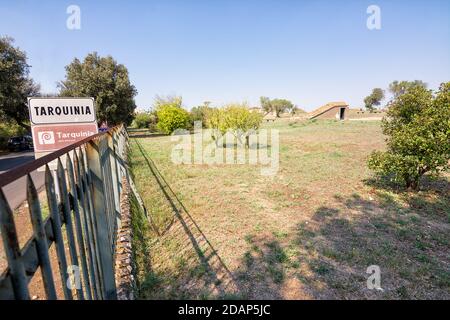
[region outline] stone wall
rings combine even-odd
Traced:
[[[117,292],[117,300],[133,300],[134,296],[133,291],[135,287],[135,282],[132,241],[133,234],[132,233],[132,217],[130,207],[130,187],[125,177],[122,182],[122,191],[120,204],[121,208],[121,221],[117,235],[117,242],[115,256],[115,276]]]

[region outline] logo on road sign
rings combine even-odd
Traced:
[[[81,123],[82,124],[39,125],[32,125],[32,133],[34,141],[34,146],[35,152],[44,152],[55,151],[71,144],[95,134],[98,132],[97,125],[96,123],[87,124]]]
[[[40,144],[46,144],[44,145],[51,144],[55,144],[55,140],[54,133],[53,131],[41,131],[43,132],[38,132],[38,140]]]

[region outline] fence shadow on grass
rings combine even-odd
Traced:
[[[167,257],[177,260],[178,268],[187,269],[187,273],[183,276],[173,276],[179,279],[170,279],[172,290],[164,297],[173,298],[231,298],[239,295],[239,290],[232,274],[223,261],[215,249],[166,180],[153,161],[145,152],[139,141],[133,139],[142,155],[149,170],[170,206],[175,218],[173,222],[162,232],[158,242],[163,243],[176,243],[176,249],[175,256]],[[160,282],[158,278],[171,277],[170,275],[158,273],[151,266],[148,271],[148,276],[152,284],[149,289],[154,289],[156,285]],[[165,264],[163,260],[160,264]],[[163,270],[166,268],[157,268]]]

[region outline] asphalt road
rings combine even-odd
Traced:
[[[12,210],[16,209],[16,208],[26,200],[26,175],[18,180],[4,187],[3,186],[3,191]],[[34,152],[18,152],[16,153],[11,153],[7,155],[0,156],[0,173],[7,171],[25,163],[34,160]],[[44,172],[33,171],[31,175],[37,189],[41,188],[44,184]]]

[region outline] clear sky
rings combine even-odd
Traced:
[[[32,76],[41,86],[44,93],[56,92],[56,82],[64,78],[64,67],[76,57],[81,59],[89,52],[96,51],[101,55],[110,55],[128,68],[131,80],[138,90],[137,105],[142,108],[149,108],[156,94],[182,94],[187,109],[207,100],[217,105],[244,100],[256,106],[261,95],[286,99],[309,111],[330,101],[346,101],[353,107],[361,107],[363,98],[375,87],[386,88],[392,80],[424,80],[434,90],[442,81],[450,81],[450,0],[336,1],[308,0],[300,1],[232,0],[96,1],[46,1],[0,0],[0,34],[14,37],[17,45],[28,53]],[[73,3],[81,8],[81,30],[70,30],[66,27],[67,7]],[[381,8],[381,30],[370,30],[366,27],[367,7],[373,3]]]

